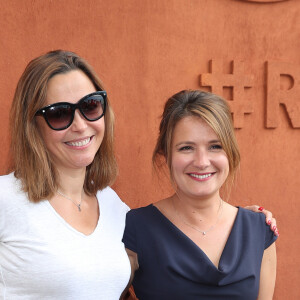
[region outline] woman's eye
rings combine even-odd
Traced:
[[[214,144],[216,145],[212,145],[211,144],[210,149],[215,150],[221,150],[222,148],[222,146],[218,144]]]
[[[192,147],[190,146],[182,146],[184,147],[180,147],[179,150],[180,151],[187,151],[192,150]]]

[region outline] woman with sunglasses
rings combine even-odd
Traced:
[[[231,120],[231,113],[226,101],[213,94],[200,91],[182,91],[169,98],[165,106],[161,122],[159,135],[153,156],[153,163],[158,169],[167,165],[175,192],[172,196],[145,207],[131,210],[127,215],[123,241],[127,249],[135,273],[133,283],[137,297],[141,300],[163,300],[167,299],[178,300],[187,299],[191,300],[206,299],[238,300],[272,299],[274,290],[276,271],[276,255],[275,244],[276,236],[265,223],[264,216],[241,208],[236,208],[223,200],[226,194],[219,192],[221,188],[230,188],[240,161],[240,156]]]
[[[107,96],[99,79],[91,67],[81,58],[72,52],[54,51],[30,61],[17,86],[11,109],[11,148],[15,172],[0,178],[0,299],[118,299],[128,283],[131,270],[127,255],[121,241],[124,229],[127,207],[109,186],[116,177],[117,169],[113,148],[113,129],[114,117]]]
[[[113,150],[113,130],[114,116],[106,94],[100,81],[93,69],[84,60],[74,53],[60,50],[50,52],[31,61],[26,68],[18,83],[13,100],[10,119],[11,135],[12,174],[0,176],[0,299],[106,299],[110,300],[119,299],[129,280],[131,270],[129,261],[122,241],[126,214],[129,209],[110,187],[117,174],[117,168]],[[271,219],[271,213],[264,211],[268,219]],[[251,208],[257,210],[255,206]]]

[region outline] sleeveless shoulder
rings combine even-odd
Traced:
[[[130,210],[126,216],[126,224],[122,242],[125,244],[125,247],[137,253],[138,251],[138,244],[143,243],[144,239],[142,237],[147,230],[148,225],[154,229],[155,221],[155,215],[153,215],[153,207],[154,207],[151,203],[150,205]]]
[[[240,210],[241,218],[238,220],[248,229],[244,231],[248,232],[252,231],[257,233],[257,238],[260,237],[260,239],[264,241],[264,249],[266,249],[274,242],[275,242],[278,237],[274,235],[273,231],[270,229],[269,225],[266,224],[265,219],[265,215],[261,213],[257,213],[240,207],[239,210]]]

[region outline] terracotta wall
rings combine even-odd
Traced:
[[[0,94],[1,100],[0,121],[2,146],[0,150],[0,166],[2,175],[6,172],[9,139],[8,128],[8,112],[16,83],[28,61],[46,51],[59,48],[72,50],[84,57],[94,66],[105,84],[116,114],[116,150],[121,173],[114,187],[124,201],[133,207],[145,205],[169,194],[171,190],[166,181],[158,181],[152,173],[150,160],[157,133],[159,118],[166,98],[179,90],[201,88],[223,94],[230,102],[234,115],[236,131],[241,150],[242,160],[240,178],[230,200],[234,205],[260,204],[273,211],[277,219],[281,235],[277,243],[278,255],[278,272],[275,299],[300,299],[299,217],[300,201],[300,178],[298,174],[300,161],[300,0],[279,1],[211,0],[53,0],[42,1],[16,0],[7,1],[1,0],[0,21]]]

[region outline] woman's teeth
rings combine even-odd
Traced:
[[[87,139],[81,141],[73,142],[68,142],[65,144],[69,144],[67,145],[78,147],[83,146],[89,143],[90,139],[91,138],[87,138]]]
[[[195,174],[190,174],[190,176],[200,179],[204,179],[209,177],[212,176],[212,173],[208,173],[210,174],[201,175]]]

